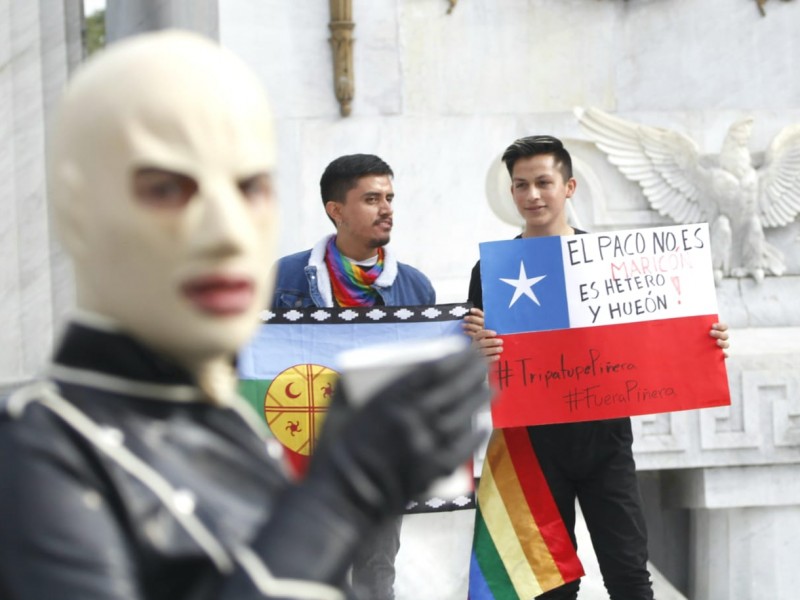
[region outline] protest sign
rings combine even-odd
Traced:
[[[718,319],[707,224],[696,224],[582,235],[521,239],[481,244],[481,275],[487,329],[494,329],[504,341],[503,354],[491,367],[490,378],[499,393],[492,410],[494,427],[502,427],[590,420],[726,405],[730,399],[723,356],[708,333]]]

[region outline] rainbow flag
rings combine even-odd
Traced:
[[[545,479],[525,427],[495,429],[488,445],[479,486],[469,580],[469,600],[526,600],[584,576],[584,571]]]

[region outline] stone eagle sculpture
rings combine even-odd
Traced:
[[[701,156],[694,141],[682,133],[638,124],[616,117],[594,108],[576,108],[575,113],[583,130],[626,178],[639,184],[652,207],[679,223],[708,222],[710,226],[714,276],[718,283],[724,276],[741,277],[751,276],[760,283],[766,274],[781,275],[786,270],[783,254],[765,241],[764,227],[779,227],[791,223],[800,212],[800,124],[788,125],[773,139],[760,166],[755,166],[748,148],[753,122],[752,118],[740,119],[730,126],[718,156]]]

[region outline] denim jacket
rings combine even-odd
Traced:
[[[311,249],[283,257],[276,264],[277,273],[275,289],[270,308],[328,307],[334,306],[334,302],[329,274],[324,260],[327,242],[331,236],[326,236]],[[435,292],[428,278],[415,268],[397,261],[388,245],[384,250],[384,270],[372,286],[377,292],[386,306],[423,305],[435,305]]]

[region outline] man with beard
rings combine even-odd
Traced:
[[[393,224],[393,170],[377,156],[366,154],[340,156],[328,165],[320,180],[321,197],[326,213],[336,227],[336,233],[325,237],[311,249],[282,258],[277,264],[276,287],[271,306],[277,308],[301,307],[430,305],[435,303],[435,292],[428,278],[415,268],[397,261],[388,244]],[[388,523],[360,548],[354,560],[352,572],[353,586],[359,596],[366,600],[392,600],[395,575],[394,562],[399,549],[401,518]]]

